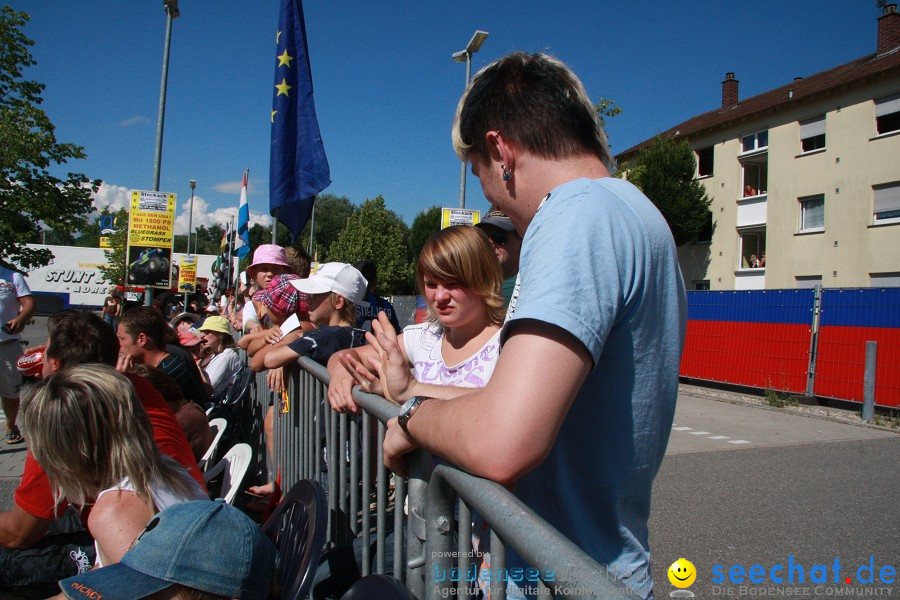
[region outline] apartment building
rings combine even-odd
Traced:
[[[697,176],[711,198],[711,226],[694,242],[678,249],[687,289],[736,290],[813,287],[871,287],[900,286],[900,14],[892,3],[879,18],[875,53],[741,101],[738,81],[730,72],[722,83],[722,106],[688,120],[660,134],[689,141],[697,154]],[[617,155],[618,162],[625,165],[653,140],[647,140]]]

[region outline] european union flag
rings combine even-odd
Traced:
[[[290,229],[294,238],[298,236],[310,217],[316,195],[330,184],[330,171],[318,125],[313,97],[313,86],[309,61],[304,18],[301,0],[281,0],[279,23],[276,41],[277,51],[272,116],[270,167],[270,213]]]

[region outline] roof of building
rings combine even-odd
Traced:
[[[855,86],[875,78],[881,78],[900,73],[900,46],[882,54],[871,54],[851,62],[790,83],[761,94],[739,101],[737,105],[725,109],[721,107],[694,117],[659,134],[659,137],[688,137],[714,129],[733,125],[738,122],[796,105],[837,89]],[[638,151],[652,143],[655,136],[616,155],[619,160],[626,160]]]

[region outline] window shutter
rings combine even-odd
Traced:
[[[825,115],[799,122],[801,130],[800,135],[801,140],[825,134]]]
[[[876,100],[876,117],[879,117],[895,113],[900,112],[900,94],[895,94],[895,95]]]

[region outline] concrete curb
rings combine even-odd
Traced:
[[[766,405],[762,400],[755,397],[721,390],[714,390],[694,385],[681,383],[679,387],[679,393],[699,399],[707,399],[737,405],[750,406],[780,413],[803,416],[843,424],[889,432],[900,435],[900,431],[896,429],[845,418],[837,417],[812,411],[798,410],[802,405],[795,407],[775,407]]]

